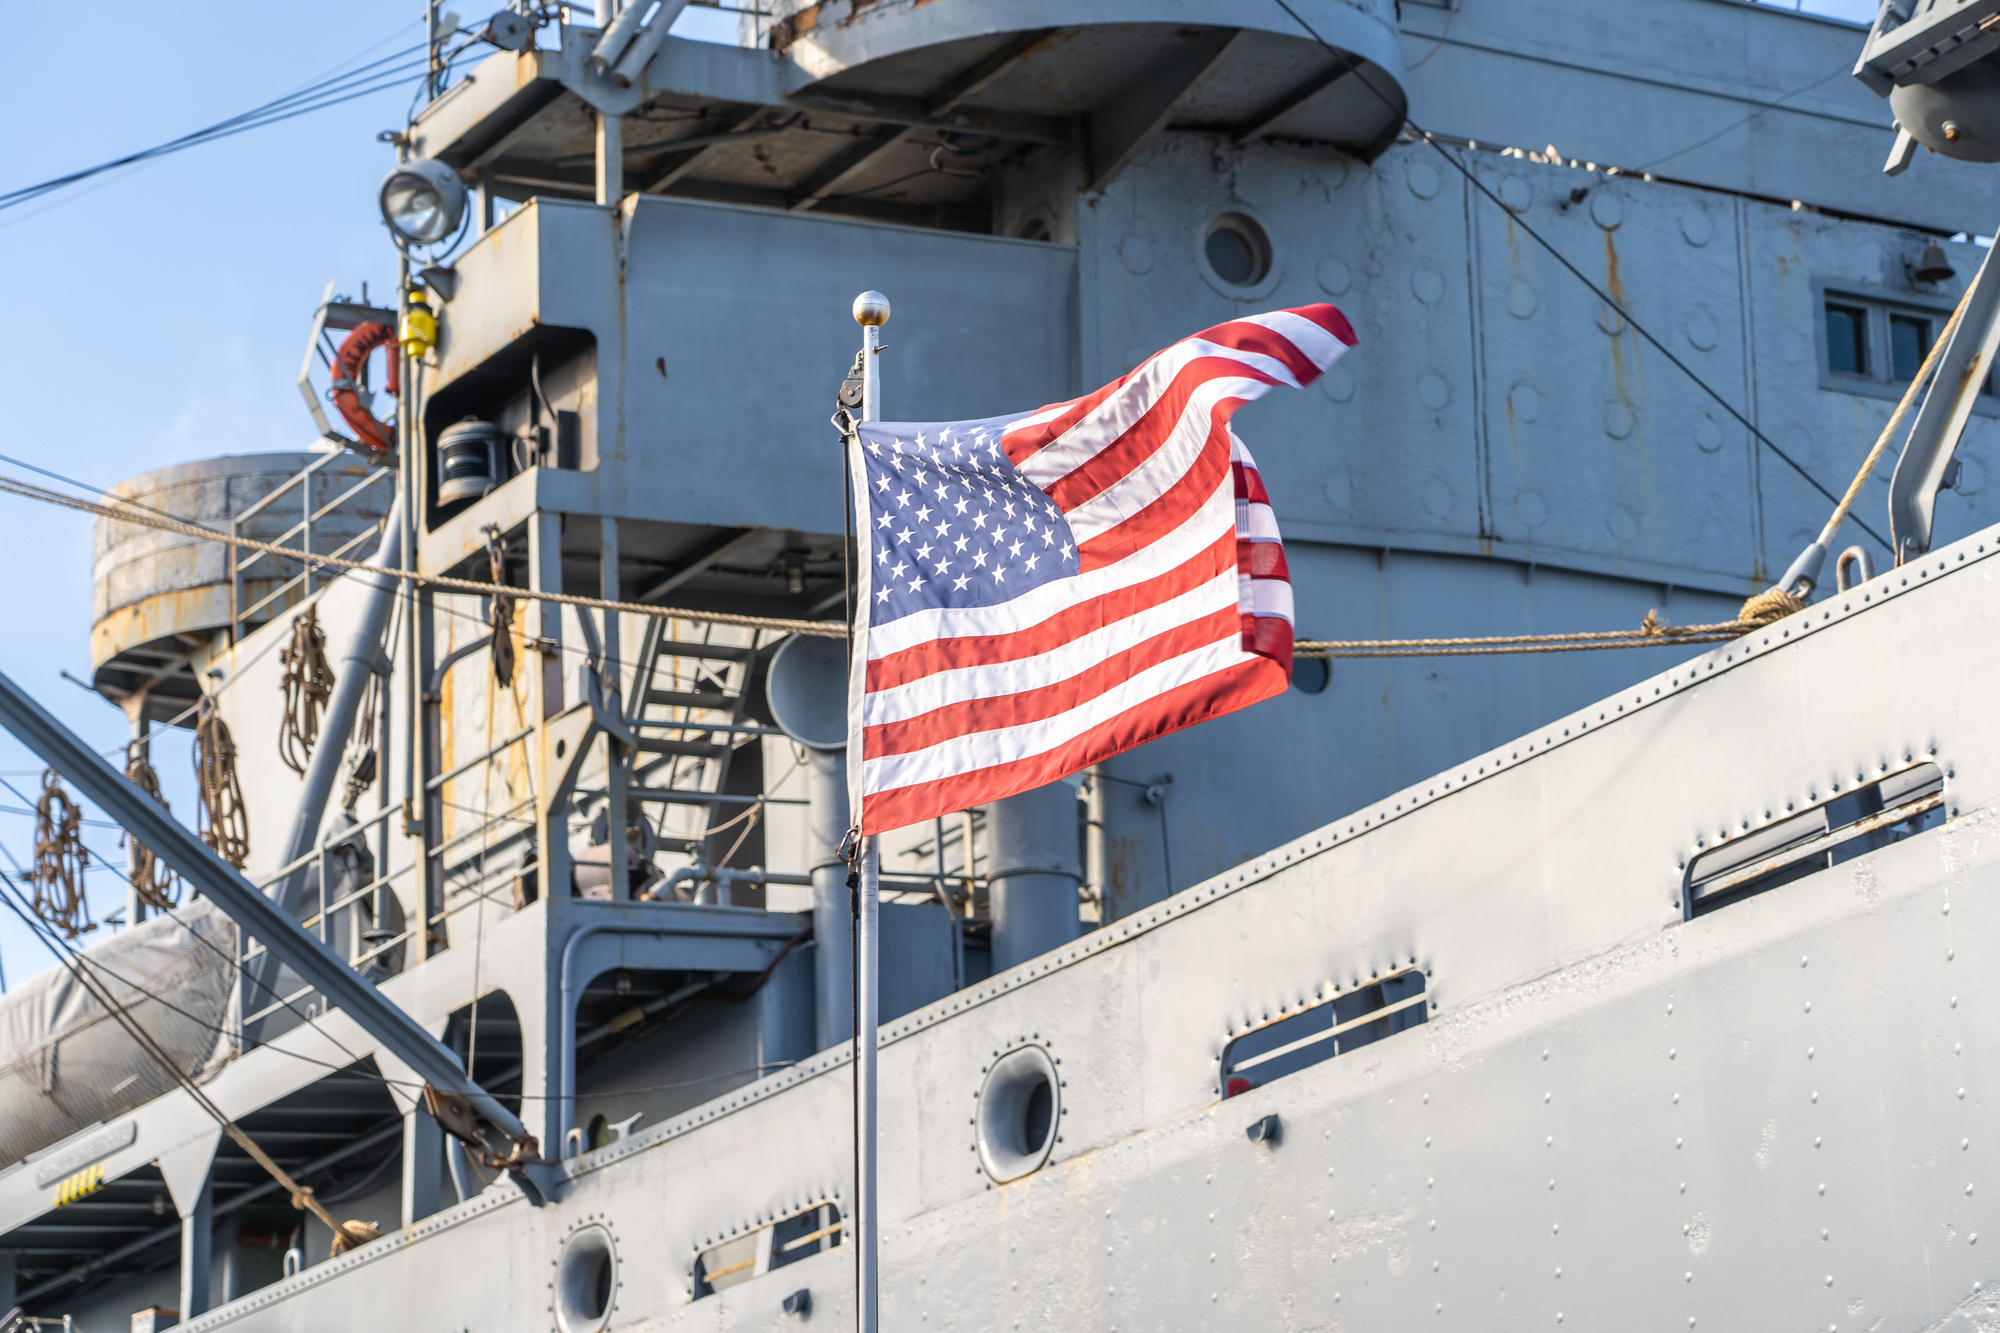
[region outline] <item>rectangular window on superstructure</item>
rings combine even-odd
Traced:
[[[1821,388],[1886,399],[1899,399],[1918,374],[1948,320],[1949,309],[1891,295],[1828,289],[1823,292],[1820,307],[1822,335]],[[1989,378],[1975,404],[1975,411],[1988,415],[2000,413],[1994,376]]]
[[[1932,320],[1927,316],[1893,312],[1889,317],[1891,376],[1896,382],[1907,383],[1916,377],[1925,357],[1929,353],[1932,339]]]
[[[1868,311],[1862,307],[1829,301],[1825,309],[1828,367],[1834,374],[1864,376],[1868,373],[1867,339]]]
[[[1222,1092],[1227,1099],[1276,1079],[1426,1022],[1425,975],[1414,967],[1378,978],[1325,1002],[1246,1032],[1229,1043],[1222,1058]]]

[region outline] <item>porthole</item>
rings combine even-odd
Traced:
[[[977,1146],[981,1164],[994,1181],[1003,1183],[1029,1175],[1045,1164],[1054,1146],[1061,1114],[1060,1080],[1050,1055],[1042,1047],[1029,1044],[1001,1056],[991,1065],[979,1097],[977,1120]]]
[[[1325,658],[1302,658],[1294,658],[1290,687],[1301,694],[1314,695],[1324,692],[1329,686],[1331,679],[1331,661]]]
[[[1223,285],[1247,293],[1259,287],[1272,272],[1272,251],[1268,235],[1260,224],[1242,212],[1220,214],[1206,225],[1201,238],[1201,253],[1206,269]]]
[[[555,1313],[561,1333],[598,1333],[609,1325],[617,1281],[617,1259],[612,1237],[604,1227],[593,1225],[576,1230],[565,1243],[558,1258],[555,1286]]]

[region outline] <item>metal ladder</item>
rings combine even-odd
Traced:
[[[639,658],[640,668],[624,720],[638,741],[628,798],[651,804],[700,808],[707,812],[699,835],[674,840],[660,830],[662,846],[676,841],[702,864],[712,864],[722,834],[710,835],[706,831],[731,819],[759,798],[725,791],[737,750],[754,737],[781,733],[748,720],[748,685],[759,658],[777,642],[762,631],[753,631],[748,645],[713,643],[714,626],[703,624],[701,640],[668,639],[666,621],[656,619],[648,626]],[[693,662],[691,680],[682,664]]]

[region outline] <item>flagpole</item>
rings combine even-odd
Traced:
[[[878,1164],[877,1040],[879,985],[879,838],[868,834],[861,844],[857,940],[857,1111],[859,1122],[856,1169],[856,1206],[859,1246],[857,1319],[858,1333],[879,1333],[877,1186]],[[872,290],[857,297],[852,310],[864,339],[862,421],[881,420],[879,362],[881,329],[891,314],[888,299]],[[859,774],[862,755],[849,754],[850,770]],[[854,817],[859,820],[862,808],[857,804]]]

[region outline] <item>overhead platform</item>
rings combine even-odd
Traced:
[[[1304,11],[1333,51],[1306,34],[1274,5],[1267,16],[1215,0],[1177,7],[1173,22],[1159,22],[1159,6],[1135,4],[879,5],[836,19],[825,5],[783,6],[756,33],[761,49],[668,40],[633,90],[612,90],[583,71],[592,29],[565,29],[562,49],[496,54],[427,110],[410,131],[412,154],[441,159],[504,199],[595,196],[595,121],[599,112],[621,116],[625,188],[639,193],[841,214],[981,232],[993,230],[998,182],[1039,149],[1059,149],[1084,188],[1102,188],[1163,128],[1201,129],[1234,143],[1274,137],[1333,146],[1370,160],[1394,139],[1404,112],[1401,57],[1387,3],[1306,5]]]

